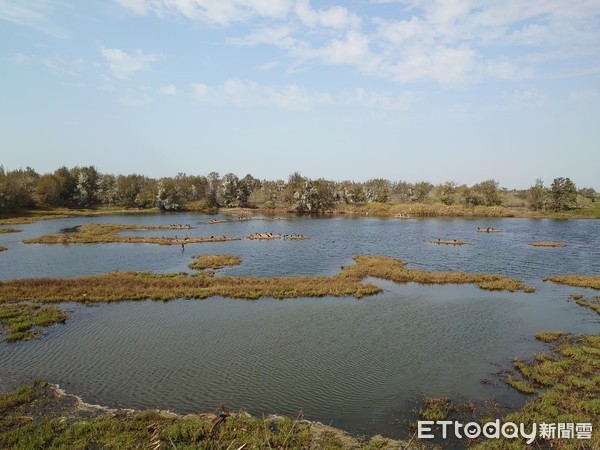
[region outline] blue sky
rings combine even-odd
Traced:
[[[1,164],[8,169],[30,166],[43,173],[64,165],[95,165],[101,172],[171,176],[181,172],[204,175],[211,171],[285,180],[294,170],[313,178],[365,180],[380,177],[392,180],[473,183],[494,177],[505,187],[526,188],[541,177],[548,185],[555,176],[571,177],[579,187],[600,188],[600,0],[524,0],[371,0],[338,2],[299,0],[29,0],[0,0],[0,108]]]

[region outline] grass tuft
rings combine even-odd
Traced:
[[[548,277],[544,278],[544,281],[551,281],[555,283],[560,284],[577,287],[582,287],[595,289],[600,290],[600,275],[559,275],[561,276]]]
[[[10,334],[4,339],[8,342],[12,342],[22,340],[28,340],[34,337],[38,334],[45,328],[55,324],[64,322],[68,317],[67,313],[55,306],[42,306],[37,304],[25,303],[10,303],[12,304],[0,305],[0,323]]]
[[[191,257],[197,259],[188,265],[188,267],[194,270],[216,269],[220,269],[225,267],[239,265],[243,261],[237,256],[222,254],[224,255],[195,255]]]

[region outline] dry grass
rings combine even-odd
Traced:
[[[123,236],[119,234],[123,231],[142,230],[187,230],[192,227],[182,225],[162,226],[152,226],[117,224],[89,224],[77,227],[76,232],[70,233],[43,236],[36,238],[23,240],[27,244],[86,244],[109,243],[136,243],[170,245],[177,245],[194,243],[217,242],[222,242],[236,240],[240,239],[223,236],[197,237],[166,237]]]
[[[0,252],[8,250],[7,249],[7,248],[3,246],[0,246]]]
[[[239,265],[243,261],[238,256],[230,255],[195,255],[191,257],[197,260],[191,263],[190,263],[188,267],[195,270],[215,269],[220,269],[225,267]]]
[[[5,233],[12,233],[21,232],[22,230],[14,228],[2,228],[4,227],[0,228],[0,234]]]
[[[434,272],[408,269],[402,261],[387,257],[363,255],[355,257],[356,264],[346,267],[339,275],[315,277],[288,277],[266,278],[218,276],[212,277],[203,272],[189,276],[185,274],[155,274],[143,272],[117,272],[71,279],[61,278],[20,279],[0,282],[0,302],[21,301],[62,302],[66,301],[87,302],[97,302],[152,299],[165,300],[180,298],[206,298],[214,296],[249,299],[257,299],[261,297],[286,298],[336,296],[353,296],[357,298],[378,293],[382,290],[373,284],[363,284],[362,280],[368,277],[382,278],[400,283],[413,282],[424,284],[474,284],[485,290],[533,291],[520,281],[500,275],[480,274],[471,274],[459,272]]]
[[[538,247],[549,247],[551,248],[566,247],[566,244],[558,242],[548,241],[547,242],[543,241],[538,241],[540,242],[536,242],[530,243],[531,246]]]
[[[445,245],[471,245],[471,243],[459,240],[444,240],[439,239],[435,240],[430,240],[426,241],[426,242],[434,244]]]
[[[544,278],[544,281],[551,281],[555,283],[560,284],[577,287],[582,287],[595,289],[600,290],[600,275],[562,275],[560,276],[548,277]]]
[[[214,219],[202,222],[200,223],[207,224],[217,224],[237,222],[260,221],[275,221],[286,220],[279,217],[266,218],[264,217],[236,217],[238,218],[220,219]]]

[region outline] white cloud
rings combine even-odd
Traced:
[[[322,9],[316,10],[311,7],[310,0],[297,0],[294,11],[302,23],[309,28],[314,28],[318,26],[339,29],[343,29],[351,27],[356,28],[361,25],[361,18],[355,13],[351,12],[345,8],[340,6],[332,6],[326,9]]]
[[[161,60],[160,56],[152,54],[145,54],[142,50],[138,49],[132,54],[128,54],[122,50],[115,48],[109,49],[101,46],[100,51],[107,61],[110,70],[113,75],[120,79],[129,79],[137,72],[141,70],[148,70],[154,62]]]
[[[139,96],[128,96],[120,97],[118,100],[121,104],[132,107],[136,107],[143,106],[150,103],[151,99],[148,94],[144,93]]]
[[[22,53],[17,53],[13,56],[12,60],[17,64],[21,64],[29,61],[30,59],[30,57]]]
[[[171,85],[161,86],[160,85],[159,91],[161,94],[168,95],[175,95],[177,91],[177,89],[175,85],[173,84],[169,84]]]
[[[523,106],[542,105],[546,102],[546,96],[534,88],[530,88],[525,90],[516,90],[511,94],[505,94],[505,97],[513,103],[517,105]]]
[[[595,90],[586,90],[584,91],[574,91],[570,93],[568,97],[571,102],[579,102],[591,100],[597,97],[599,93]]]
[[[292,5],[292,0],[212,0],[115,0],[122,6],[139,15],[145,15],[152,13],[160,17],[175,15],[183,16],[191,20],[197,20],[224,26],[234,22],[246,21],[256,17],[263,17],[275,19],[284,18],[288,13]]]
[[[272,107],[294,111],[309,111],[320,105],[332,104],[331,94],[318,92],[314,93],[294,84],[289,84],[282,87],[262,85],[253,81],[242,81],[235,79],[229,79],[219,86],[210,87],[205,84],[197,83],[192,85],[196,99],[202,102],[220,106],[229,105],[240,107],[255,106]]]

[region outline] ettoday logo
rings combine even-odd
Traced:
[[[432,439],[439,437],[446,440],[452,432],[454,437],[460,439],[466,438],[475,439],[483,437],[490,439],[524,439],[527,444],[531,444],[537,439],[592,439],[592,423],[564,423],[550,424],[546,423],[526,425],[522,423],[518,424],[511,422],[501,423],[499,419],[494,421],[483,424],[475,422],[462,423],[457,421],[418,421],[418,439]],[[432,433],[434,424],[441,429],[441,437]]]

